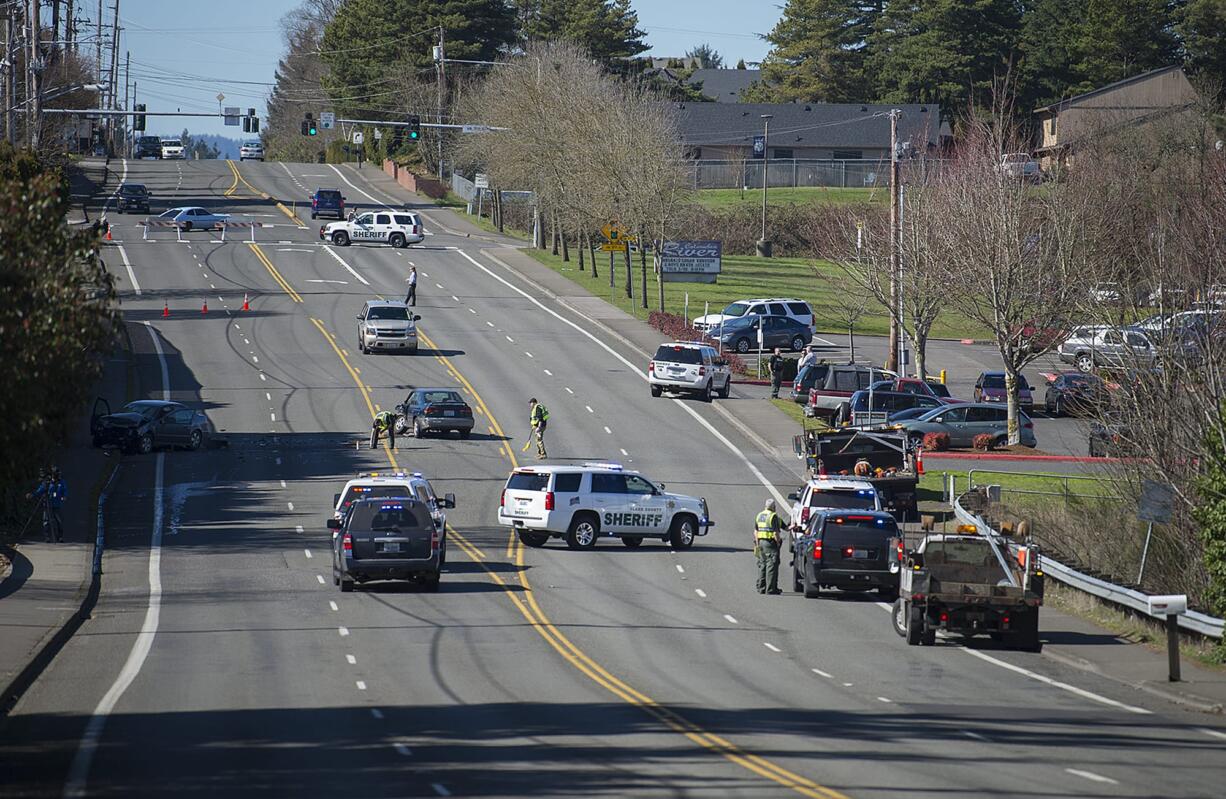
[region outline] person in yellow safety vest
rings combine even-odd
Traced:
[[[754,529],[755,553],[757,565],[757,579],[756,586],[759,594],[779,595],[781,591],[778,587],[778,577],[780,557],[782,521],[775,511],[776,505],[774,499],[767,499],[763,511],[757,515]]]
[[[395,427],[398,415],[390,411],[382,411],[373,418],[370,442],[371,449],[377,448],[379,443],[380,433],[386,433],[390,448],[395,450]]]
[[[531,398],[529,403],[530,409],[530,419],[531,435],[535,438],[537,446],[537,459],[543,459],[547,457],[544,439],[549,413],[548,409],[535,398]]]

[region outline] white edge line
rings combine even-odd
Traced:
[[[360,282],[365,285],[369,286],[371,284],[343,259],[330,247],[323,248]]]
[[[121,243],[117,248],[123,262],[136,295],[141,296],[142,290],[137,279],[125,248]]]
[[[1054,679],[985,654],[972,649],[959,648],[967,654],[1038,681],[1069,692],[1086,699],[1137,714],[1149,715],[1153,712],[1143,708],[1129,705],[1072,685]]]

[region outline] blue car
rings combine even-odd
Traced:
[[[175,222],[182,231],[200,230],[209,230],[215,228],[221,228],[229,218],[229,214],[217,214],[200,207],[180,207],[170,209],[159,215],[156,219]]]
[[[711,327],[707,332],[708,337],[720,341],[723,348],[745,353],[758,349],[758,326],[762,325],[762,336],[763,348],[768,351],[776,347],[799,353],[812,340],[812,330],[806,325],[786,316],[764,315],[748,315],[744,317],[724,321]]]

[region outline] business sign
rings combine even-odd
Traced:
[[[661,271],[665,274],[699,274],[710,275],[719,274],[722,270],[722,243],[718,241],[665,241],[661,251]]]
[[[335,124],[335,113],[326,111],[320,113],[319,117],[320,127],[323,129],[333,129]]]
[[[757,159],[762,159],[765,157],[766,143],[765,135],[757,135],[753,137],[752,148],[752,158]]]

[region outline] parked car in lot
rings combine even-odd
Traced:
[[[122,213],[132,211],[143,212],[147,214],[151,212],[150,203],[150,195],[147,189],[143,184],[129,183],[122,183],[116,195],[117,210]]]
[[[782,316],[764,316],[749,315],[727,322],[708,331],[708,335],[720,342],[723,347],[742,353],[758,350],[759,346],[759,326],[761,326],[762,347],[766,350],[778,347],[796,352],[800,351],[812,340],[812,332],[809,327],[790,317]]]
[[[1056,416],[1075,415],[1079,416],[1093,414],[1105,407],[1109,402],[1109,393],[1103,380],[1095,375],[1078,372],[1064,372],[1054,376],[1047,386],[1044,399],[1044,409],[1049,415]]]
[[[830,369],[830,364],[822,363],[811,363],[800,369],[791,385],[789,396],[793,402],[804,404],[808,402],[810,390],[815,386],[823,384]]]
[[[1007,403],[1008,399],[1006,388],[1005,375],[1004,371],[984,371],[978,377],[974,388],[973,397],[975,402],[984,403]],[[1019,373],[1017,377],[1018,402],[1023,411],[1032,412],[1034,404],[1032,390],[1024,375]]]
[[[311,205],[311,219],[313,220],[322,215],[333,216],[338,220],[345,219],[345,198],[338,189],[317,188],[310,197]]]
[[[1056,352],[1061,361],[1072,364],[1081,372],[1089,372],[1097,368],[1148,368],[1156,363],[1158,355],[1157,349],[1143,331],[1133,328],[1088,326],[1075,329],[1067,340],[1060,344]]]
[[[217,214],[200,207],[179,207],[167,210],[158,216],[160,220],[173,222],[184,232],[195,230],[210,230],[214,228],[223,226],[229,218],[229,214]]]
[[[1088,450],[1090,457],[1129,457],[1137,454],[1137,448],[1132,442],[1132,431],[1127,424],[1117,419],[1108,419],[1101,422],[1096,421],[1090,423],[1087,435]]]
[[[191,409],[178,402],[155,400],[140,400],[129,403],[113,414],[107,400],[98,397],[95,402],[90,425],[93,446],[100,448],[118,448],[127,452],[146,454],[161,447],[183,447],[195,451],[204,444],[209,432],[208,422],[202,411]]]
[[[1003,154],[1000,167],[1002,172],[1011,179],[1037,184],[1042,181],[1042,173],[1039,163],[1028,153]]]
[[[343,593],[352,591],[356,583],[383,580],[400,580],[418,582],[426,591],[437,592],[441,577],[440,555],[442,535],[435,525],[429,508],[415,497],[361,499],[354,502],[343,519],[329,518],[326,525],[337,533],[333,539],[332,564],[334,582]]]
[[[942,401],[933,396],[902,391],[874,390],[862,390],[854,393],[849,401],[851,423],[855,426],[882,424],[892,419],[896,413],[914,408],[933,408],[945,405]]]
[[[793,590],[804,594],[805,598],[819,598],[823,588],[837,588],[845,592],[863,592],[875,588],[884,599],[893,600],[898,590],[898,574],[890,570],[890,559],[893,554],[889,540],[899,535],[897,522],[890,513],[882,511],[854,511],[822,509],[811,518],[804,534],[794,539]]]
[[[1003,446],[1008,440],[1007,408],[1003,404],[993,403],[967,403],[933,409],[920,417],[899,422],[897,428],[913,440],[921,442],[925,434],[932,432],[948,433],[951,447],[972,447],[975,436],[982,434],[992,435],[996,446]],[[1021,411],[1019,420],[1022,446],[1033,447],[1037,445],[1033,422],[1027,414]]]
[[[952,398],[946,386],[938,381],[920,380],[916,378],[907,378],[899,377],[875,382],[868,387],[874,391],[884,391],[901,392],[938,399],[947,404],[953,404],[960,401]]]
[[[811,308],[807,302],[793,298],[742,299],[730,304],[720,312],[697,317],[693,323],[693,328],[704,332],[719,328],[720,324],[750,316],[786,316],[808,327],[811,334],[814,326],[814,316]]]
[[[421,438],[428,432],[446,433],[454,431],[463,439],[469,438],[474,425],[473,411],[457,390],[446,388],[415,388],[409,393],[404,402],[395,407],[400,417],[397,422],[397,432],[407,432],[411,430],[416,437]]]
[[[659,346],[647,369],[651,395],[659,398],[665,390],[693,392],[708,403],[714,394],[726,399],[730,394],[731,372],[727,363],[711,345],[699,342],[670,342]]]

